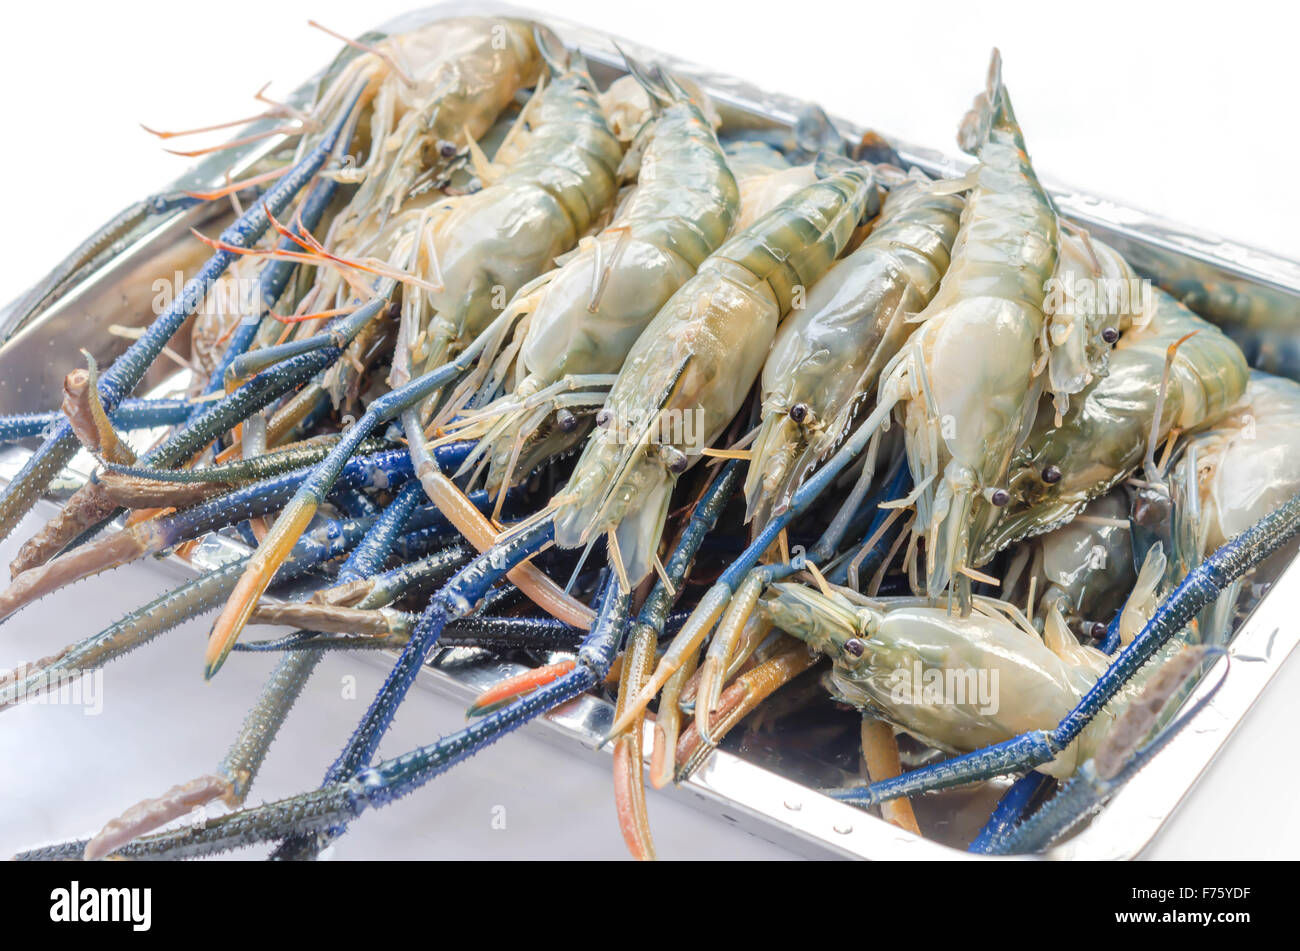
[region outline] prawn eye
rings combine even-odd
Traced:
[[[595,420],[597,426],[603,429],[608,427],[613,418],[613,412],[608,408],[602,408],[597,414]]]
[[[1108,629],[1106,624],[1102,622],[1095,622],[1091,625],[1090,632],[1093,639],[1100,640],[1106,636]]]
[[[451,158],[457,153],[458,149],[456,145],[449,141],[441,141],[438,146],[439,153],[444,158]]]
[[[1061,481],[1063,474],[1057,466],[1053,465],[1047,465],[1042,472],[1042,478],[1045,483],[1049,484],[1055,484]]]
[[[556,426],[563,432],[568,433],[574,431],[578,423],[576,415],[567,409],[561,408],[556,412]]]
[[[796,423],[802,423],[807,417],[809,413],[809,408],[807,404],[801,402],[793,405],[788,412],[789,417]]]
[[[668,471],[675,475],[679,475],[687,469],[689,460],[686,455],[676,448],[669,446],[664,446],[661,450],[661,456]]]
[[[844,643],[843,648],[844,653],[853,659],[857,659],[863,657],[867,650],[867,645],[862,639],[854,637],[849,639]]]
[[[1002,507],[1008,504],[1010,497],[1006,489],[1001,488],[997,488],[990,494],[990,502],[995,506]]]
[[[1118,339],[1120,335],[1118,330],[1114,327],[1107,327],[1102,330],[1101,336],[1104,342],[1108,344],[1114,344]]]

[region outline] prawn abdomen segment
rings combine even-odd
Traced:
[[[757,220],[751,227],[728,240],[712,259],[730,262],[767,284],[777,300],[782,315],[788,312],[830,268],[858,226],[879,209],[879,192],[868,169],[853,166],[803,188]]]
[[[450,322],[460,336],[470,337],[482,331],[525,283],[548,270],[556,256],[573,246],[615,198],[622,149],[600,111],[585,73],[571,72],[558,77],[540,96],[526,146],[501,180],[475,194],[451,201],[450,212],[441,218],[433,235],[443,291],[430,294],[430,301],[441,318]]]
[[[596,245],[581,252],[556,273],[529,319],[529,330],[520,352],[521,363],[528,373],[538,377],[539,386],[555,382],[567,374],[616,373],[653,314],[694,274],[694,266],[678,254],[637,236],[635,230],[627,238],[607,232],[594,239]],[[619,262],[618,279],[601,279],[605,267],[612,260]]]
[[[609,385],[595,377],[617,373],[643,331],[673,294],[694,275],[698,265],[722,243],[737,208],[736,187],[714,134],[693,104],[680,100],[652,123],[637,185],[601,234],[582,240],[530,295],[519,294],[511,306],[527,314],[516,367],[516,391],[503,405],[505,412],[482,439],[492,458],[486,484],[493,487],[514,481],[536,457],[554,454],[579,441],[586,432],[575,414],[591,408],[601,395],[588,392]],[[516,410],[509,400],[528,400],[539,393],[537,401]]]
[[[396,51],[414,85],[393,84],[392,91],[405,109],[411,109],[432,93],[437,94],[437,110],[423,120],[443,140],[451,141],[461,135],[467,124],[472,135],[484,133],[496,114],[484,106],[487,99],[497,112],[506,107],[518,89],[535,82],[543,63],[533,39],[534,23],[525,19],[494,17],[459,17],[442,20],[414,30],[387,37],[377,49],[387,45]],[[350,74],[367,74],[370,97],[392,71],[375,51],[367,51],[350,63],[336,84],[342,86]]]
[[[997,297],[1023,303],[1026,317],[1040,329],[1044,319],[1042,308],[1056,267],[1057,251],[1057,227],[1055,217],[1043,196],[1039,205],[1031,196],[1015,196],[977,191],[969,200],[962,219],[962,227],[953,250],[953,262],[931,306],[944,309],[957,299],[976,295]]]

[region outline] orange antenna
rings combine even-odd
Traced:
[[[289,170],[289,166],[230,183],[217,190],[204,192],[188,191],[182,192],[187,196],[206,201],[216,200],[244,189],[278,179]]]
[[[243,118],[201,127],[175,131],[157,130],[140,122],[140,127],[149,134],[164,140],[226,129],[246,125],[250,123],[269,118],[277,118],[284,117],[269,111]]]
[[[309,313],[288,315],[282,315],[272,311],[269,315],[281,323],[291,324],[332,317],[352,312],[355,308],[351,307],[344,307]]]
[[[182,150],[164,149],[167,153],[185,157],[197,157],[241,146],[279,135],[299,135],[306,130],[302,127],[289,127],[285,126],[273,129],[232,140],[222,144],[201,149],[191,150]]]

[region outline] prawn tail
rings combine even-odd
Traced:
[[[856,162],[845,155],[834,151],[823,149],[817,153],[814,162],[814,173],[818,179],[824,179],[846,170],[861,167],[860,163]]]
[[[646,93],[649,98],[652,112],[656,115],[661,114],[664,109],[677,101],[681,87],[676,81],[666,76],[658,66],[649,66],[636,59],[615,42],[616,47],[622,56],[631,76]]]
[[[977,154],[990,137],[994,128],[1011,128],[1019,139],[1019,130],[1010,100],[1002,81],[1000,52],[995,48],[992,53],[985,90],[977,96],[971,109],[962,120],[958,135],[958,146],[967,153]]]
[[[581,52],[577,49],[569,50],[554,31],[540,23],[534,26],[534,36],[537,48],[552,74],[557,76],[567,72],[588,72],[587,63]]]
[[[797,114],[793,131],[796,147],[803,152],[820,155],[842,155],[847,152],[848,143],[822,108],[811,103]]]

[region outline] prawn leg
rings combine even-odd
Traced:
[[[692,643],[698,647],[719,619],[733,596],[763,555],[777,542],[780,534],[820,496],[865,448],[893,408],[892,404],[882,404],[845,442],[833,457],[795,491],[786,510],[774,515],[749,545],[718,578],[701,599],[665,655],[651,680],[611,727],[611,735],[626,728],[634,716],[638,715],[663,687],[690,651]]]
[[[205,675],[209,680],[221,666],[257,602],[271,582],[284,558],[359,447],[380,425],[393,419],[443,386],[470,365],[489,335],[490,329],[456,359],[371,402],[363,416],[350,426],[324,459],[315,466],[280,513],[267,536],[249,561],[244,578],[213,627],[206,660]]]
[[[690,777],[712,754],[723,737],[770,695],[816,663],[817,658],[801,646],[783,651],[737,677],[721,694],[714,711],[717,718],[712,724],[710,737],[698,729],[698,706],[697,721],[685,730],[675,749],[675,781],[680,782]]]
[[[1050,777],[1032,770],[1012,784],[999,800],[989,818],[968,848],[970,852],[987,854],[1003,836],[1020,822],[1034,799],[1046,784],[1050,781]]]
[[[637,694],[649,673],[654,657],[654,646],[664,630],[671,606],[678,596],[690,566],[706,534],[712,530],[730,498],[739,474],[735,462],[727,464],[701,497],[660,577],[654,585],[629,633],[618,697],[620,707]],[[647,818],[641,752],[644,714],[633,718],[626,730],[605,738],[614,742],[616,810],[624,839],[633,855],[638,858],[654,858],[654,848]],[[671,750],[676,744],[665,741],[665,748]]]
[[[327,347],[291,358],[263,371],[231,393],[207,406],[184,427],[138,459],[137,464],[149,467],[164,467],[178,464],[203,450],[213,439],[332,364],[344,351],[335,345]],[[77,491],[56,517],[23,546],[10,568],[14,574],[40,566],[79,537],[107,521],[118,509],[99,483],[93,481]],[[375,301],[361,309],[376,315],[382,307],[382,301]]]
[[[120,857],[194,857],[286,837],[321,843],[369,808],[385,805],[415,790],[461,760],[541,714],[599,683],[612,663],[628,619],[630,596],[620,590],[616,579],[605,586],[596,622],[579,652],[580,663],[570,675],[444,739],[354,773],[344,781],[330,782],[321,789],[212,819],[196,827],[147,836],[121,847],[114,855]],[[21,853],[17,858],[26,860],[81,857],[88,842],[80,840]]]
[[[613,576],[601,596],[596,620],[579,648],[576,666],[565,675],[507,706],[486,715],[460,731],[360,774],[369,786],[366,805],[383,805],[417,788],[517,728],[600,683],[610,668],[628,622],[631,595],[622,591]],[[344,751],[330,773],[347,775],[372,754],[415,675],[413,670],[408,678],[401,659],[381,691],[361,728],[354,734],[355,748]],[[422,632],[432,632],[435,639],[446,621],[446,609],[437,595],[401,657],[416,657],[416,671],[428,652],[417,642]],[[302,842],[284,842],[273,857],[302,857]],[[327,840],[342,834],[346,826],[336,826],[316,835],[312,851],[320,849]],[[461,573],[471,572],[478,562]],[[432,624],[422,623],[432,616]]]
[[[192,618],[212,609],[227,595],[237,579],[246,559],[239,559],[170,590],[101,632],[36,663],[23,665],[0,680],[0,710],[35,696],[49,683],[54,675],[67,676],[96,669]],[[303,536],[285,566],[285,581],[297,577],[310,568],[344,553],[358,543],[369,525],[369,520],[346,520],[341,522],[328,522]]]

